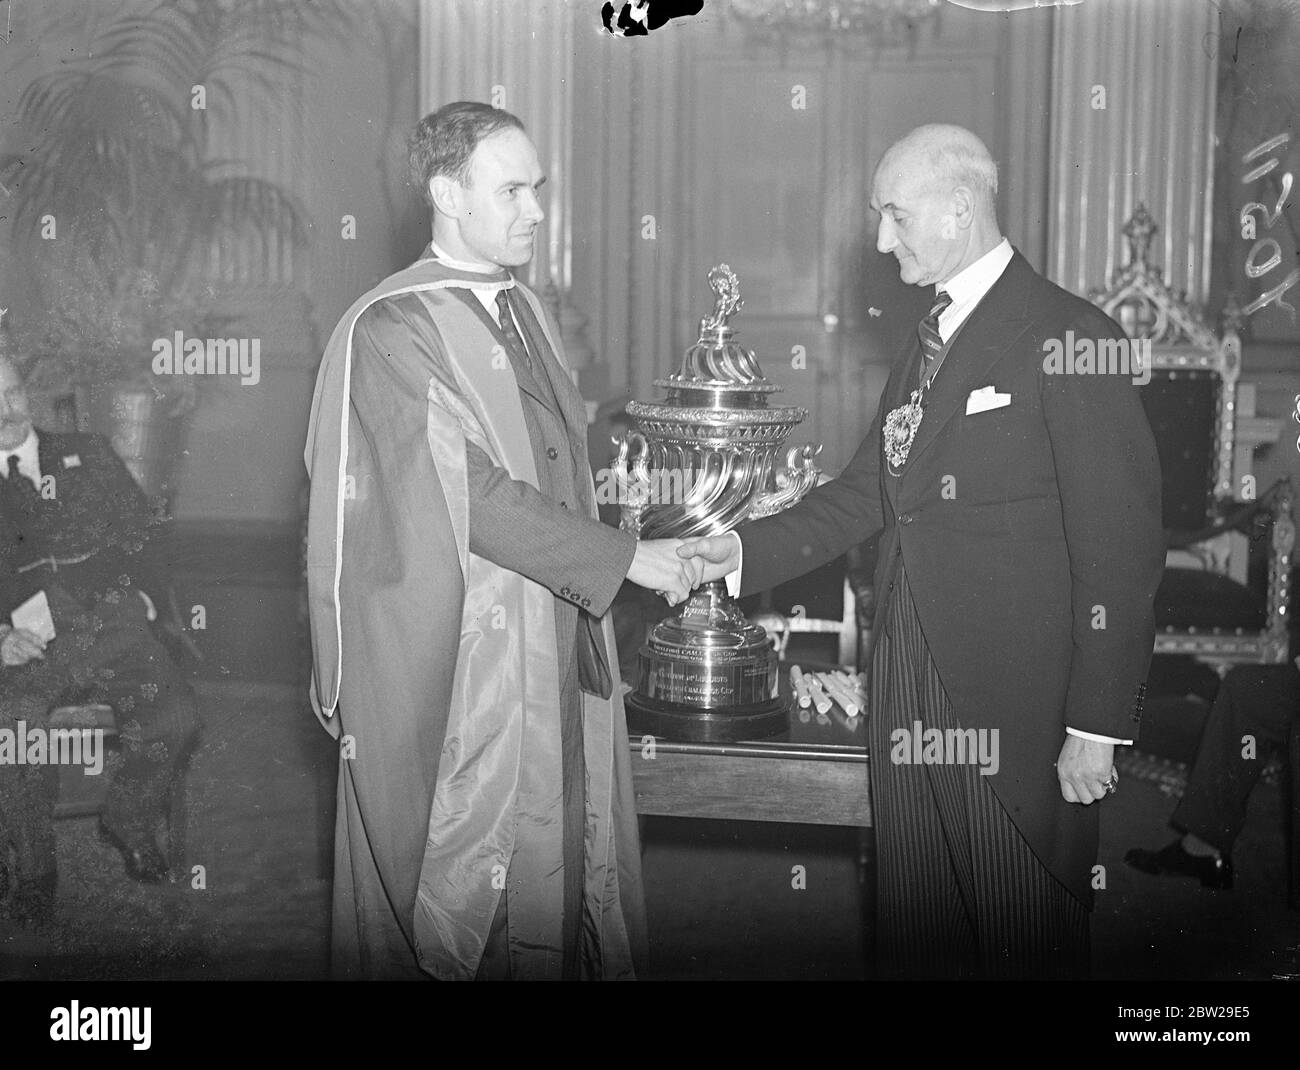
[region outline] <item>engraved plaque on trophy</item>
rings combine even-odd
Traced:
[[[614,470],[619,484],[623,528],[645,539],[721,535],[747,520],[776,513],[798,501],[816,482],[820,472],[813,461],[821,446],[795,447],[781,455],[788,435],[807,414],[801,407],[769,405],[769,397],[781,389],[764,377],[753,352],[739,344],[728,321],[742,306],[737,276],[723,263],[708,274],[716,299],[712,314],[702,319],[699,337],[672,376],[654,382],[667,393],[662,401],[629,403],[627,411],[638,427],[619,440]],[[699,587],[682,607],[655,626],[640,651],[635,689],[625,700],[631,731],[693,741],[756,739],[783,731],[787,724],[787,703],[780,698],[776,651],[763,628],[749,621],[731,599],[722,580]]]

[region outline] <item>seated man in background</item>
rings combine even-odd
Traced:
[[[44,923],[52,919],[57,878],[52,812],[59,785],[59,770],[56,765],[30,761],[30,754],[17,755],[17,748],[38,733],[49,732],[49,711],[72,687],[87,684],[90,674],[83,659],[56,655],[43,636],[27,629],[0,622],[0,729],[13,743],[13,752],[0,755],[0,904],[8,904],[5,914],[13,920]],[[59,648],[80,651],[90,648],[98,629],[95,617],[78,606],[62,589],[55,589],[53,596],[62,628]],[[44,754],[50,754],[48,741]]]
[[[1291,724],[1300,713],[1300,671],[1294,663],[1275,665],[1244,665],[1231,669],[1221,683],[1203,731],[1198,751],[1182,798],[1169,823],[1185,835],[1159,850],[1133,848],[1124,859],[1132,867],[1149,874],[1169,874],[1198,878],[1204,887],[1227,889],[1233,886],[1232,848],[1245,823],[1248,797],[1263,770],[1265,744],[1285,745]]]
[[[15,921],[48,922],[51,918],[57,877],[50,806],[57,791],[57,768],[5,760],[0,762],[0,904],[8,902],[8,916]],[[57,666],[40,658],[46,642],[34,633],[0,623],[0,719],[0,731],[18,733],[24,722],[28,729],[45,726],[49,709],[70,680]],[[31,668],[23,672],[16,671],[17,666],[31,664]]]
[[[62,701],[107,703],[115,709],[124,758],[110,788],[100,823],[101,835],[122,853],[129,876],[142,882],[162,881],[168,864],[152,833],[175,777],[197,738],[196,700],[190,684],[150,629],[166,589],[155,577],[148,544],[156,522],[150,504],[106,439],[90,434],[58,434],[34,429],[22,376],[7,356],[0,355],[0,621],[21,608],[21,621],[43,618],[54,639],[28,625],[5,636],[5,691],[49,707],[51,681],[64,681],[57,693]],[[51,793],[43,805],[22,807],[48,814],[54,799]],[[27,828],[24,842],[41,842],[41,836]]]

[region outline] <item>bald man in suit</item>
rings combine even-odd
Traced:
[[[1135,739],[1154,634],[1152,603],[1163,565],[1159,473],[1154,441],[1130,375],[1062,373],[1050,357],[1080,340],[1115,350],[1128,343],[1120,327],[1097,309],[1038,275],[1001,234],[996,217],[997,168],[982,141],[961,127],[933,125],[916,129],[886,151],[874,175],[870,207],[879,218],[877,251],[896,256],[902,281],[931,291],[934,303],[892,371],[868,434],[843,472],[792,509],[725,535],[686,543],[678,552],[704,558],[706,580],[740,571],[741,593],[765,589],[819,566],[881,530],[870,711],[871,784],[878,856],[877,950],[880,975],[918,977],[1079,977],[1089,971],[1089,914],[1095,889],[1099,802],[1115,789],[1114,748]]]

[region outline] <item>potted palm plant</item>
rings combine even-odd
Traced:
[[[173,336],[210,337],[235,327],[223,301],[223,279],[232,256],[256,263],[260,249],[294,250],[304,243],[308,220],[294,193],[251,172],[246,161],[227,159],[214,150],[213,130],[240,121],[245,109],[282,109],[290,77],[301,69],[304,41],[311,35],[345,30],[349,17],[342,4],[317,0],[143,0],[127,6],[100,27],[86,53],[32,78],[19,99],[17,129],[0,158],[0,182],[9,190],[14,242],[29,260],[40,300],[37,314],[22,317],[20,351],[32,357],[37,386],[75,388],[84,405],[78,420],[111,436],[146,491],[166,496],[187,413],[194,407],[196,379],[158,376],[154,370],[154,340]]]

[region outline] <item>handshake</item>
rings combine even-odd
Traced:
[[[628,575],[629,580],[663,596],[669,605],[676,605],[686,600],[694,589],[702,583],[722,578],[740,566],[740,538],[732,532],[718,536],[684,539],[668,538],[639,542]]]

